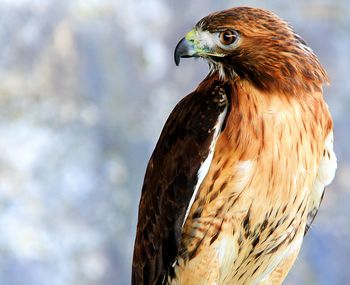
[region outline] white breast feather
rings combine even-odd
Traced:
[[[309,211],[311,211],[318,208],[321,201],[321,198],[325,187],[331,183],[334,178],[337,165],[337,160],[335,154],[333,150],[333,132],[330,132],[325,141],[323,155],[320,162],[316,178],[313,187],[311,194],[309,206]]]

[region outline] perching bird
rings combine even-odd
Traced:
[[[200,57],[208,60],[210,72],[194,91],[179,102],[168,118],[148,165],[143,185],[132,267],[132,284],[220,285],[225,284],[281,284],[297,257],[303,238],[315,216],[323,196],[324,187],[332,181],[336,167],[336,159],[333,149],[332,119],[322,94],[322,84],[329,82],[326,73],[313,52],[291,26],[271,12],[258,8],[239,7],[212,14],[204,18],[180,41],[175,50],[175,63],[179,64],[181,57]]]

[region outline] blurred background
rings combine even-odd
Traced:
[[[210,12],[234,6],[244,5],[262,7],[272,10],[290,22],[312,47],[329,73],[333,85],[325,88],[325,96],[335,121],[335,145],[339,166],[335,182],[329,187],[314,226],[305,239],[301,253],[285,284],[331,285],[350,284],[350,189],[348,185],[350,174],[350,82],[349,77],[350,55],[350,0],[273,1],[181,0],[176,1],[152,0],[76,0],[0,0],[0,285],[130,285],[131,260],[137,217],[137,210],[145,167],[169,112],[181,98],[195,88],[207,72],[206,62],[199,60],[183,60],[179,68],[173,64],[173,50],[178,41],[201,18]]]

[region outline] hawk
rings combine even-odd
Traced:
[[[281,284],[297,257],[304,235],[312,223],[322,199],[325,186],[333,180],[336,167],[336,159],[333,149],[333,126],[331,116],[323,97],[322,84],[328,82],[327,75],[316,56],[303,39],[283,20],[271,12],[261,9],[245,7],[238,7],[211,14],[199,21],[195,26],[177,45],[174,56],[177,66],[181,58],[201,57],[209,63],[209,74],[194,91],[179,102],[168,118],[147,167],[141,196],[132,268],[132,284],[172,285],[215,284]]]

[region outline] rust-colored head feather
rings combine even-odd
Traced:
[[[188,35],[186,39],[194,44],[196,51],[194,55],[208,59],[214,71],[218,70],[222,77],[233,77],[237,75],[242,79],[248,80],[257,88],[263,91],[273,91],[296,95],[304,91],[319,91],[323,83],[328,82],[327,74],[313,52],[306,43],[293,29],[289,24],[271,12],[261,9],[246,7],[239,7],[211,14],[198,22],[195,27]],[[222,42],[222,37],[229,36],[228,32],[234,34],[235,40],[231,42]]]

